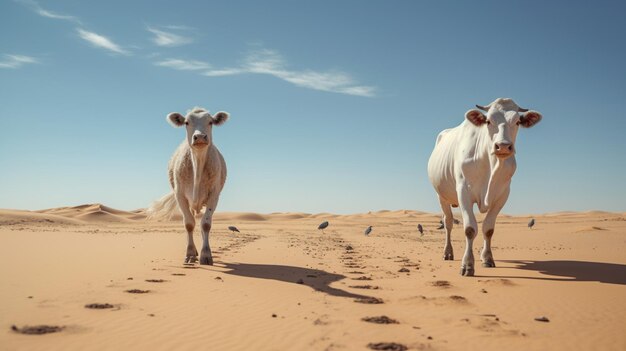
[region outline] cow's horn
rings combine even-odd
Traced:
[[[523,109],[525,108],[518,107],[518,112],[526,112],[530,111],[527,109]]]
[[[489,106],[474,105],[477,107],[477,108],[486,112],[489,110]]]

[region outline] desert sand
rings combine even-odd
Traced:
[[[526,224],[531,216],[499,216],[493,243],[496,268],[483,268],[478,261],[475,278],[458,275],[465,240],[458,225],[452,233],[456,261],[442,261],[444,233],[438,229],[439,214],[410,211],[383,211],[352,215],[289,213],[260,214],[248,213],[216,213],[211,238],[215,266],[183,265],[187,239],[180,221],[164,222],[146,221],[143,211],[122,211],[97,204],[36,211],[0,210],[0,350],[367,350],[379,343],[396,343],[414,350],[626,350],[626,213],[597,212],[533,215],[537,223],[531,231]],[[20,334],[27,326],[59,326],[58,332],[41,335]],[[323,220],[331,223],[324,232],[316,229]],[[423,236],[416,231],[418,222],[426,228]],[[368,237],[362,233],[369,224],[374,228]],[[236,225],[241,233],[231,233],[227,228]],[[482,242],[478,240],[475,246],[477,260]],[[101,308],[85,308],[90,304],[108,304]],[[195,234],[197,246],[201,243],[199,233]]]

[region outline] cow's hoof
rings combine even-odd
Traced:
[[[487,260],[482,263],[482,267],[491,268],[492,268],[496,267],[495,262],[492,260]]]
[[[187,264],[191,264],[199,262],[197,256],[187,256],[185,259],[184,263]]]
[[[448,261],[450,260],[454,260],[454,255],[451,253],[445,253],[444,256],[444,260]]]
[[[461,270],[461,275],[464,276],[474,276],[474,268],[472,267],[462,267]]]
[[[208,256],[202,256],[200,259],[200,264],[203,265],[213,265],[213,261],[212,257]]]

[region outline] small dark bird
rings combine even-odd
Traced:
[[[417,228],[421,235],[423,235],[423,228],[421,224],[418,224]]]
[[[440,226],[436,229],[444,229],[444,227],[443,220],[440,220]]]
[[[367,237],[372,231],[372,226],[369,226],[365,229],[364,233]]]
[[[228,229],[232,232],[238,232],[238,233],[240,232],[237,227],[233,226],[229,226]]]
[[[535,224],[535,220],[536,219],[532,218],[531,219],[528,223],[528,228],[531,229],[532,229],[532,228]]]
[[[324,232],[323,230],[329,226],[329,222],[327,221],[322,222],[318,227],[318,230],[322,230],[323,234]]]

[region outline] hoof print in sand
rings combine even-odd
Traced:
[[[354,300],[354,302],[358,303],[369,304],[383,304],[384,302],[382,299],[373,297],[366,297],[362,298],[359,298]]]
[[[111,304],[107,303],[91,303],[93,304],[88,304],[84,306],[85,308],[92,309],[107,309],[114,308],[115,306]]]
[[[186,274],[182,273],[173,273],[170,275],[177,276],[186,276]]]
[[[407,346],[397,343],[388,343],[384,342],[382,343],[370,343],[367,345],[370,349],[374,350],[395,351],[404,351],[408,350]]]
[[[396,320],[383,315],[384,316],[366,317],[362,318],[363,321],[371,323],[382,324],[398,324],[400,323]]]
[[[152,283],[160,283],[167,282],[167,280],[161,279],[147,279],[144,281]]]
[[[63,330],[66,327],[60,326],[39,325],[37,326],[26,326],[19,328],[12,324],[11,328],[13,331],[21,334],[32,335],[40,335],[59,332]]]
[[[411,271],[407,268],[401,268],[398,272],[404,273],[409,272]]]
[[[550,322],[550,321],[547,317],[543,316],[542,317],[538,317],[534,318],[535,321],[544,322]]]
[[[354,280],[363,280],[361,281],[368,280],[368,281],[372,280],[372,278],[365,276],[360,276],[362,277],[352,278]]]
[[[465,297],[456,295],[453,295],[449,296],[450,299],[457,302],[467,302],[467,299]]]
[[[149,290],[133,289],[129,289],[131,290],[127,290],[124,292],[135,294],[143,294],[148,293],[151,291]]]
[[[431,285],[436,287],[447,288],[451,287],[451,284],[447,281],[443,280],[439,280],[431,283]]]

